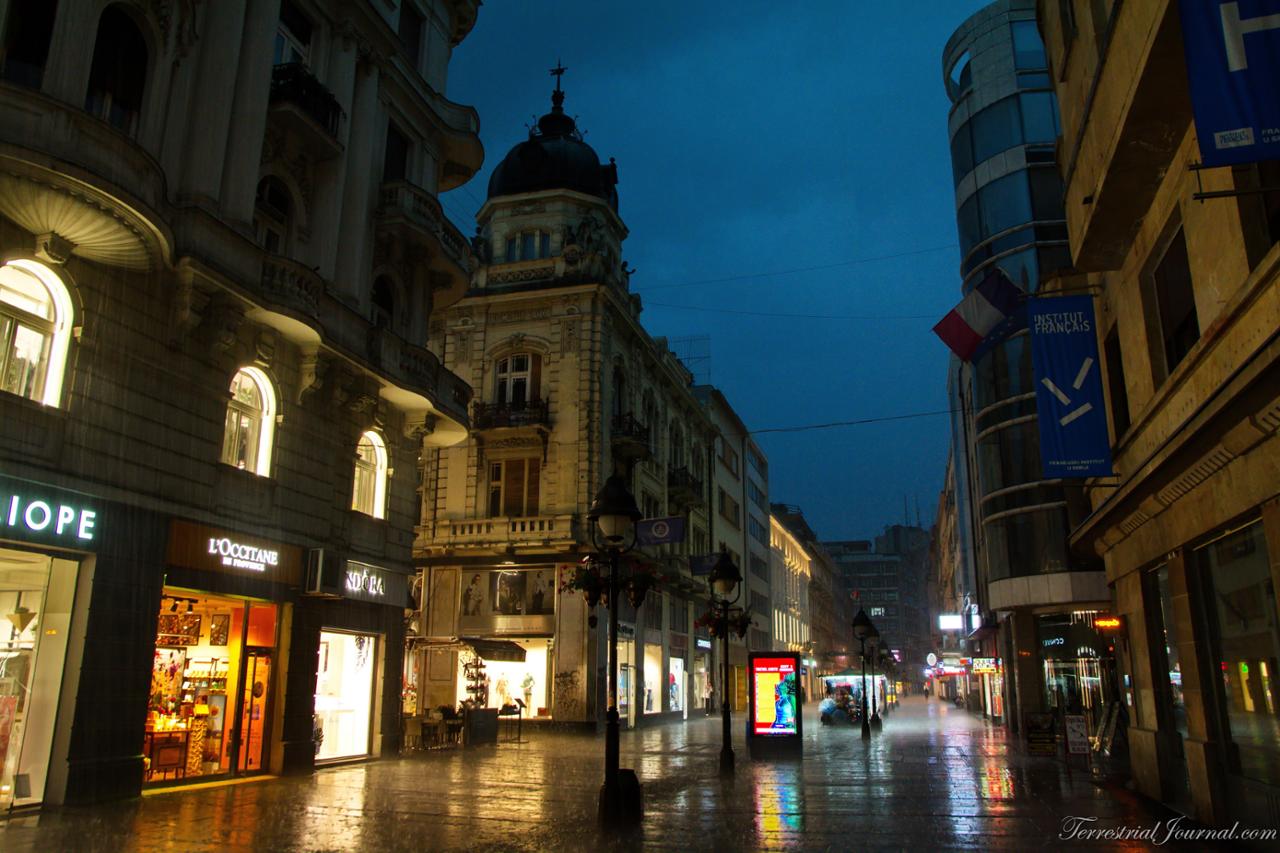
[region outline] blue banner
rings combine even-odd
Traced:
[[[1220,166],[1280,158],[1280,24],[1280,0],[1181,0],[1182,33],[1197,134],[1204,165]]]
[[[1028,312],[1039,426],[1042,473],[1047,478],[1077,478],[1113,474],[1092,296],[1063,296],[1031,299]]]
[[[685,528],[685,520],[683,516],[661,518],[641,519],[636,524],[637,543],[642,546],[649,546],[680,542],[684,540]]]

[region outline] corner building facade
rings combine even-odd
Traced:
[[[1092,626],[1095,613],[1108,607],[1109,593],[1097,555],[1073,553],[1068,547],[1069,530],[1088,512],[1078,488],[1042,476],[1029,336],[1024,329],[966,366],[953,359],[950,385],[955,409],[961,412],[954,437],[958,479],[969,487],[976,530],[972,538],[978,566],[978,589],[971,591],[961,628],[970,657],[999,658],[1005,695],[1001,710],[1015,732],[1027,714],[1079,708],[1095,727],[1117,695],[1116,678],[1107,647]],[[1059,127],[1056,103],[1032,0],[1001,0],[979,11],[959,27],[943,51],[944,83],[953,104],[949,118],[963,289],[966,294],[996,266],[1027,293],[1038,293],[1047,274],[1069,264],[1061,179],[1054,161]]]
[[[403,645],[420,449],[465,437],[470,389],[424,346],[432,296],[466,287],[466,242],[434,216],[436,191],[464,182],[482,162],[475,112],[442,96],[449,52],[475,22],[476,2],[405,2],[398,5],[278,0],[190,3],[11,0],[0,5],[0,441],[0,638],[0,807],[87,802],[137,795],[142,786],[310,770],[317,762],[375,757],[399,748]]]
[[[1071,531],[1073,550],[1099,556],[1128,634],[1117,642],[1126,674],[1130,761],[1137,789],[1209,824],[1273,826],[1280,822],[1280,508],[1280,348],[1276,332],[1280,319],[1280,177],[1276,161],[1203,169],[1192,112],[1178,3],[1156,0],[1144,3],[1094,2],[1086,14],[1076,3],[1040,2],[1037,8],[1062,109],[1062,164],[1073,271],[1046,285],[1048,290],[1090,286],[1097,295],[1098,337],[1106,373],[1115,481],[1086,484],[1092,513]]]
[[[466,296],[433,318],[432,336],[444,366],[462,375],[476,388],[472,436],[464,443],[428,454],[416,558],[422,569],[424,603],[416,643],[419,710],[458,706],[519,710],[527,720],[595,725],[607,709],[607,619],[604,608],[589,612],[581,591],[560,588],[575,567],[597,552],[586,511],[608,475],[623,474],[644,518],[682,516],[685,541],[635,549],[622,558],[624,576],[639,568],[664,579],[638,606],[620,601],[619,710],[625,725],[684,718],[698,702],[713,666],[708,635],[694,630],[693,621],[706,610],[705,584],[691,577],[688,556],[709,554],[714,535],[707,499],[715,435],[709,416],[692,391],[692,377],[662,340],[652,338],[639,323],[640,299],[631,293],[621,247],[628,231],[618,213],[616,166],[602,163],[562,107],[565,92],[555,89],[552,108],[494,170],[478,219],[477,266]]]

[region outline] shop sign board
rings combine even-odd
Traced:
[[[301,549],[295,546],[283,545],[254,536],[175,519],[171,521],[166,561],[173,566],[258,578],[281,583],[297,584],[301,582],[303,558]]]
[[[1082,715],[1064,715],[1068,753],[1073,754],[1089,754],[1090,748],[1086,718]]]
[[[342,592],[346,598],[391,606],[408,607],[408,594],[407,577],[403,574],[356,561],[346,561],[343,575]]]
[[[771,752],[796,754],[801,750],[802,718],[799,677],[801,670],[800,654],[785,652],[751,652],[748,661],[748,733],[753,756]]]
[[[84,549],[94,545],[100,533],[99,520],[101,508],[96,500],[90,496],[15,478],[0,477],[0,539],[6,538],[29,542]]]
[[[976,657],[971,660],[971,672],[974,674],[996,674],[999,670],[999,662],[997,658],[991,657],[986,657],[982,658]]]
[[[938,618],[939,630],[944,631],[958,631],[963,630],[963,620],[961,614],[940,614]]]
[[[1027,712],[1024,716],[1024,730],[1026,734],[1027,752],[1032,755],[1042,755],[1055,756],[1057,752],[1057,735],[1054,715],[1050,713]]]

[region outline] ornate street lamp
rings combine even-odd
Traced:
[[[593,524],[591,530],[593,544],[607,556],[610,571],[608,593],[609,621],[609,669],[605,759],[605,777],[599,801],[599,818],[607,826],[623,826],[637,824],[643,815],[642,793],[633,773],[629,773],[623,783],[619,769],[618,654],[618,622],[619,560],[621,555],[636,546],[635,525],[642,515],[623,477],[615,474],[609,477],[590,507],[588,518]]]
[[[721,554],[711,571],[709,579],[715,605],[719,606],[721,612],[719,628],[723,641],[722,713],[723,741],[720,756],[720,776],[733,776],[735,760],[731,739],[731,724],[729,694],[730,663],[729,658],[729,611],[740,595],[742,577],[739,569],[732,561],[726,549]]]
[[[880,634],[873,624],[867,638],[867,642],[871,649],[872,673],[871,702],[871,713],[870,726],[874,729],[879,730],[883,724],[877,710],[876,696],[877,692],[875,679],[877,658],[879,651]]]
[[[874,628],[873,624],[861,607],[852,622],[852,630],[854,638],[859,642],[862,665],[861,718],[862,718],[861,733],[862,740],[870,740],[871,732],[867,716],[866,689],[866,642]]]

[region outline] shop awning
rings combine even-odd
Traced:
[[[526,650],[521,646],[511,641],[461,637],[460,642],[471,647],[480,658],[490,661],[526,662]]]

